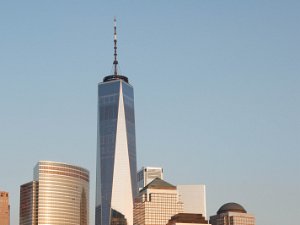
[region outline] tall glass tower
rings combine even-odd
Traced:
[[[118,74],[117,47],[116,22],[114,19],[114,74],[105,77],[102,82],[98,84],[98,124],[97,147],[97,160],[96,183],[96,206],[95,221],[96,225],[133,225],[133,200],[137,192],[137,183],[136,178],[137,174],[136,163],[135,119],[134,112],[134,97],[133,88],[129,83],[127,77]]]

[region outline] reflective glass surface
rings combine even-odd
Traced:
[[[38,224],[43,225],[51,224],[52,225],[88,225],[89,185],[89,172],[83,168],[62,163],[44,161],[40,161],[35,168],[35,174],[38,179],[38,191],[37,210]]]
[[[126,218],[115,217],[121,213],[111,209],[111,205],[113,182],[115,158],[117,129],[119,109],[119,102],[121,94],[121,84],[122,86],[125,116],[128,151],[130,171],[131,181],[131,186],[133,195],[134,197],[137,191],[136,178],[136,154],[135,131],[134,103],[133,90],[132,86],[121,80],[116,80],[107,82],[100,83],[98,87],[98,125],[97,148],[96,195],[96,208],[95,217],[96,225],[108,225],[122,220],[124,225]]]

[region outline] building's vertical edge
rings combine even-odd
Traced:
[[[137,170],[136,149],[136,140],[135,121],[134,100],[134,91],[131,85],[123,81],[122,82],[122,88],[124,107],[125,116],[126,128],[127,137],[128,153],[129,161],[130,165],[131,183],[133,198],[133,200],[136,196],[138,191],[137,182]]]
[[[100,84],[98,84],[98,88],[97,115],[97,144],[96,168],[96,192],[95,211],[95,225],[100,225],[101,223],[102,218],[101,215],[101,171],[100,160],[101,162],[100,153],[100,96],[99,91],[100,93]]]
[[[206,198],[206,185],[203,185],[203,191],[204,195],[203,195],[204,209],[204,216],[207,220],[207,207],[206,203],[207,205]]]

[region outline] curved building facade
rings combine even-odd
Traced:
[[[34,224],[45,225],[51,224],[52,225],[89,225],[89,212],[88,208],[89,204],[89,173],[86,169],[76,166],[68,164],[48,161],[39,161],[34,170],[34,181],[21,186],[20,219],[20,225]],[[28,202],[32,202],[32,204],[28,204]]]

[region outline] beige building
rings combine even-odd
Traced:
[[[139,196],[136,198],[134,206],[134,225],[166,225],[173,215],[183,212],[183,203],[179,199],[178,192],[176,187],[164,181],[159,178],[155,178],[154,180],[147,185],[139,192]]]
[[[9,194],[10,193],[1,191],[0,194],[0,225],[9,225],[10,223],[10,211],[9,198]]]
[[[69,225],[89,225],[89,215],[88,211],[89,201],[89,173],[86,169],[76,166],[63,163],[44,161],[40,161],[36,166],[34,170],[34,181],[25,184],[20,187],[20,225]]]
[[[228,203],[224,205],[218,210],[217,215],[215,215],[210,217],[210,221],[211,225],[255,225],[255,217],[252,215],[247,213],[247,211],[240,205],[236,203]]]
[[[184,213],[195,214],[202,214],[206,219],[206,189],[205,185],[204,185],[198,184],[200,185],[177,185],[177,189],[179,193],[180,199],[183,203],[183,207]]]

